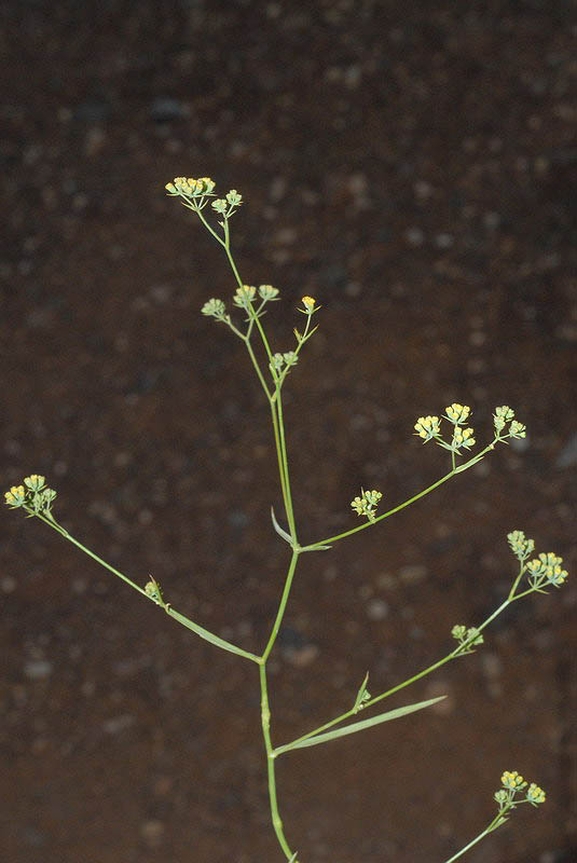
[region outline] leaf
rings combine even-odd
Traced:
[[[200,637],[217,647],[228,652],[250,659],[258,664],[262,663],[260,657],[233,644],[225,640],[208,630],[195,623],[166,604],[164,609],[168,615],[176,620],[188,629],[192,631]]]
[[[367,672],[359,689],[353,706],[353,711],[356,713],[360,711],[365,706],[365,702],[370,699],[370,693],[368,692],[367,685],[369,677],[369,672]]]
[[[365,720],[359,721],[345,727],[314,736],[301,741],[278,748],[277,752],[313,746],[366,729],[391,720],[396,719],[409,714],[426,708],[446,698],[446,696],[441,696],[435,698],[398,708]]]
[[[289,545],[293,546],[293,541],[291,536],[287,532],[282,529],[276,519],[273,507],[271,505],[271,517],[274,528],[278,535],[282,537]]]

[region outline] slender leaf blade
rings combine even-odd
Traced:
[[[359,689],[353,706],[353,711],[356,713],[360,711],[365,705],[364,702],[370,700],[370,694],[367,688],[369,677],[369,673],[368,670]]]
[[[271,517],[274,528],[278,535],[286,541],[290,545],[292,545],[293,541],[291,536],[280,526],[275,516],[274,509],[271,505]]]
[[[407,705],[378,715],[365,720],[356,722],[343,728],[337,729],[315,736],[294,744],[282,747],[284,751],[291,749],[303,748],[317,745],[338,738],[358,732],[394,719],[400,718],[411,713],[424,709],[443,700],[447,696],[441,696],[417,703],[411,705]]]

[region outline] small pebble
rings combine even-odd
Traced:
[[[41,659],[37,659],[35,660],[30,660],[24,664],[24,675],[31,680],[40,680],[48,678],[53,673],[53,664],[47,660]]]
[[[366,613],[368,618],[373,621],[382,621],[389,615],[389,606],[383,599],[374,598],[369,601],[366,606]]]
[[[140,831],[142,838],[149,847],[153,848],[157,847],[161,844],[165,830],[165,826],[163,822],[157,819],[149,819],[141,824]]]

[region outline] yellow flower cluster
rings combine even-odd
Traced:
[[[26,491],[23,485],[13,486],[9,491],[5,493],[5,503],[12,508],[18,508],[24,504],[26,496]]]
[[[527,563],[527,570],[529,574],[529,581],[535,586],[539,587],[544,583],[551,584],[557,587],[563,584],[566,580],[568,576],[568,572],[562,568],[563,559],[551,552],[547,553],[540,553],[538,558],[532,560]]]
[[[51,506],[58,493],[47,487],[45,477],[37,474],[33,474],[24,478],[22,484],[11,487],[9,491],[5,493],[5,502],[11,509],[22,508],[31,515],[50,515]]]
[[[519,790],[527,785],[522,776],[516,771],[505,771],[501,777],[501,782],[504,787],[510,790]]]
[[[376,490],[365,491],[361,488],[361,495],[356,497],[351,502],[351,507],[358,515],[367,517],[370,522],[375,522],[376,510],[378,505],[382,497],[382,493]]]
[[[440,421],[438,416],[427,415],[418,419],[414,426],[417,434],[420,437],[426,442],[440,434]]]
[[[212,194],[216,184],[211,178],[203,177],[198,179],[181,177],[177,177],[171,182],[166,184],[165,188],[170,195],[181,195],[194,198]]]
[[[305,313],[311,314],[315,311],[316,299],[310,296],[304,296],[301,300],[303,304]]]
[[[465,406],[458,403],[454,403],[446,408],[446,416],[452,423],[461,424],[467,420],[471,410],[469,406]]]
[[[515,808],[521,803],[529,803],[535,807],[545,802],[546,798],[546,794],[544,790],[534,782],[529,783],[516,771],[505,771],[501,777],[502,788],[495,793],[494,797],[498,804],[501,812],[503,813]],[[517,796],[524,792],[524,799],[521,799]]]
[[[545,791],[534,783],[531,783],[528,788],[526,792],[526,797],[528,801],[534,805],[538,805],[544,803],[546,799],[546,795]]]
[[[474,436],[474,430],[470,427],[462,429],[457,426],[456,425],[453,436],[453,446],[457,449],[462,447],[467,448],[473,446],[476,442]]]

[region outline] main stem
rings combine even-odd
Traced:
[[[270,726],[271,715],[268,692],[268,685],[265,660],[259,667],[261,698],[261,722],[267,762],[267,772],[269,799],[272,825],[279,843],[288,861],[294,858],[294,853],[291,849],[284,834],[283,825],[279,810],[277,797],[274,746],[272,746]]]

